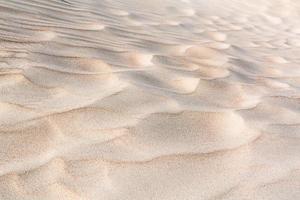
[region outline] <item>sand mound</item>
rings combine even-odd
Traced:
[[[122,54],[122,59],[123,57],[125,64],[126,62],[129,66],[136,67],[143,67],[151,65],[152,55],[143,54],[139,53],[131,52],[127,53],[127,52]]]
[[[204,154],[230,150],[246,144],[258,137],[259,133],[246,127],[246,126],[242,118],[237,114],[230,112],[221,112],[217,113],[211,112],[184,112],[177,114],[153,114],[139,122],[134,128],[130,129],[128,136],[113,141],[113,143],[102,146],[94,146],[94,148],[104,149],[108,147],[111,148],[111,152],[105,152],[102,156],[107,159],[121,160],[126,161],[133,161],[149,159],[150,160],[157,157],[169,155],[186,154],[191,154],[195,153]],[[120,149],[118,144],[123,144],[124,146]]]

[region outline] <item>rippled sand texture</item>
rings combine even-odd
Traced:
[[[296,200],[300,198],[300,1],[286,0],[127,0],[0,0],[0,200]]]

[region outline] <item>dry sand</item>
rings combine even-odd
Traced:
[[[300,2],[295,0],[92,0],[0,0],[0,200],[300,200]]]

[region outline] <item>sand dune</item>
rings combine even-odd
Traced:
[[[190,200],[300,200],[300,45],[299,2],[290,0],[251,0],[246,1],[232,0],[139,0],[0,0],[0,200]]]

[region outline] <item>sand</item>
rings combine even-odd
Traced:
[[[290,0],[104,0],[0,0],[0,200],[296,200],[300,198],[300,2]]]

